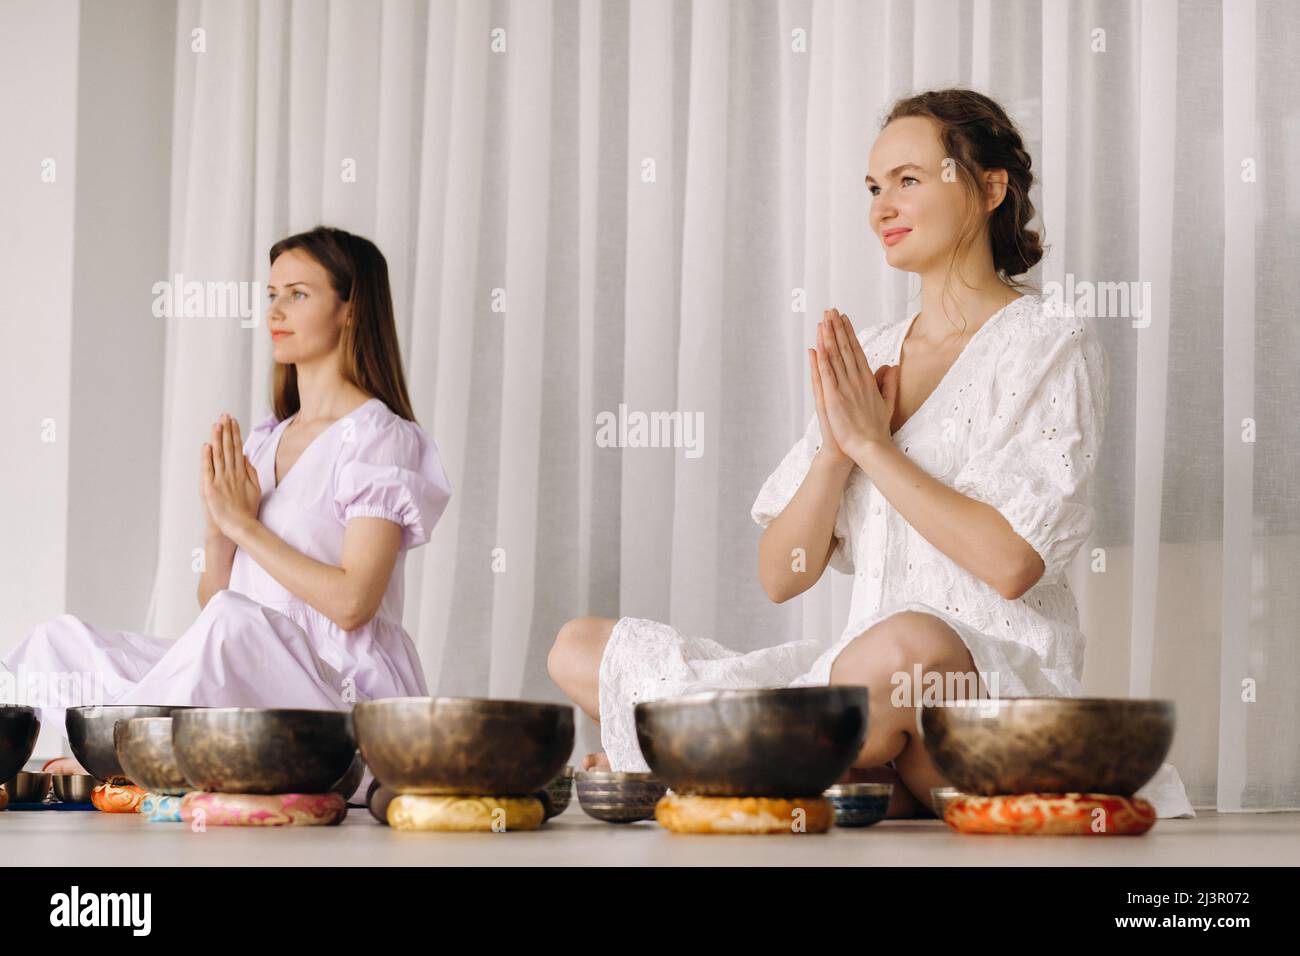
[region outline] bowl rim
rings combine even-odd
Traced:
[[[341,719],[346,719],[350,716],[351,710],[339,710],[308,708],[266,708],[239,706],[223,707],[209,707],[195,706],[187,709],[192,712],[204,715],[220,716],[246,714],[273,715],[278,717],[285,716],[314,715],[337,715]],[[165,719],[174,719],[177,715],[171,715]]]
[[[575,771],[574,778],[576,782],[651,783],[657,785],[667,786],[663,779],[651,772],[619,771]]]
[[[169,722],[174,719],[170,714],[165,716],[148,716],[129,718],[123,718],[116,721],[114,725],[115,731],[118,725],[126,725],[126,732],[144,730],[146,726],[151,727],[160,722]]]
[[[880,796],[891,796],[895,789],[895,784],[890,782],[865,782],[841,783],[833,784],[823,792],[823,796],[829,798],[833,797]]]
[[[65,708],[66,713],[76,713],[80,716],[84,716],[81,712],[89,710],[99,710],[106,711],[119,709],[124,710],[148,707],[178,709],[207,709],[200,705],[147,704],[90,704],[78,705]],[[118,720],[130,719],[118,717]]]
[[[1156,708],[1174,707],[1175,701],[1168,698],[1123,697],[1106,697],[1025,696],[1021,697],[985,697],[948,699],[920,705],[923,710],[958,710],[994,706],[1038,705],[1080,707],[1146,706]]]
[[[13,704],[5,703],[0,705],[0,715],[14,715],[20,714],[36,716],[36,708],[31,705]]]
[[[441,705],[476,706],[490,705],[494,707],[502,706],[539,708],[573,712],[575,705],[549,701],[541,701],[510,698],[466,697],[458,696],[414,696],[385,697],[356,702],[353,710],[362,708],[371,709],[421,703],[428,705],[437,704]]]
[[[693,692],[689,694],[639,702],[635,707],[636,711],[650,711],[687,705],[692,706],[704,705],[720,701],[743,700],[761,697],[792,697],[803,696],[813,693],[841,695],[845,694],[866,695],[869,689],[864,685],[837,684],[793,687],[759,688],[723,688]]]

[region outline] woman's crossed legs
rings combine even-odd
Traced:
[[[922,687],[900,701],[895,701],[896,675],[911,685],[918,664],[925,680],[938,680],[939,688],[963,687],[963,677],[975,681],[975,666],[970,653],[955,631],[937,616],[917,611],[902,611],[886,617],[853,639],[837,656],[831,669],[830,684],[865,685],[869,691],[868,735],[857,759],[841,780],[845,782],[890,782],[896,784],[887,817],[929,815],[929,789],[948,784],[929,758],[916,727]],[[599,723],[599,666],[616,619],[586,617],[570,620],[561,629],[547,660],[551,679],[590,717]],[[586,755],[582,769],[609,769],[604,753]]]

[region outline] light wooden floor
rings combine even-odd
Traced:
[[[1228,814],[1200,811],[1196,819],[1165,819],[1142,837],[1023,837],[959,835],[937,820],[887,821],[867,829],[834,829],[829,834],[767,837],[674,835],[650,821],[618,826],[588,818],[575,801],[566,812],[535,832],[466,834],[400,833],[376,823],[364,808],[350,808],[345,823],[338,827],[261,829],[209,827],[205,832],[191,832],[186,824],[150,824],[137,815],[73,811],[0,811],[0,840],[6,865],[102,866],[143,865],[182,866],[233,865],[612,865],[616,866],[695,865],[887,865],[954,866],[1229,865],[1268,866],[1300,864],[1300,813]]]

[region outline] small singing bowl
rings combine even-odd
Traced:
[[[194,708],[175,705],[87,705],[67,708],[65,722],[68,741],[75,757],[82,767],[101,781],[126,776],[117,755],[115,739],[115,726],[118,721],[142,717],[167,717],[177,712]]]
[[[572,796],[574,775],[574,766],[567,765],[542,789],[534,795],[542,802],[544,810],[544,822],[564,812],[570,804]]]
[[[593,771],[575,773],[576,789],[580,805],[587,814],[599,820],[612,823],[628,823],[653,818],[656,804],[667,792],[667,785],[651,773]]]
[[[94,776],[89,774],[67,773],[67,774],[53,774],[53,789],[56,797],[60,802],[69,803],[92,803],[92,792],[99,782]]]
[[[0,709],[0,781],[6,781],[18,774],[29,759],[35,747],[41,723],[35,708],[23,705],[2,705]]]
[[[545,787],[557,775],[572,752],[574,737],[574,707],[541,702],[480,698],[384,698],[358,703],[352,712],[359,747],[374,776],[398,794],[528,796]]]
[[[173,745],[173,719],[169,717],[139,717],[117,721],[114,731],[115,745],[120,765],[125,773],[135,784],[152,793],[163,795],[180,795],[192,789],[176,761]]]
[[[677,793],[694,795],[796,797],[819,796],[842,776],[860,752],[867,730],[867,687],[840,686],[710,691],[637,704],[634,710],[637,735],[643,757],[654,774]]]
[[[894,788],[892,783],[863,782],[857,783],[836,784],[827,789],[823,795],[832,802],[836,827],[868,827],[885,819]]]
[[[190,790],[247,794],[322,794],[330,791],[351,769],[357,753],[349,712],[338,710],[276,709],[230,707],[187,710],[173,714],[173,752]]]
[[[385,826],[389,825],[387,814],[388,807],[391,802],[398,794],[394,791],[382,785],[376,777],[371,783],[366,798],[367,807],[372,817]]]
[[[965,795],[955,787],[936,787],[930,789],[931,805],[934,812],[940,820],[944,819],[947,806],[956,799]]]
[[[19,771],[5,782],[5,787],[8,793],[10,803],[40,803],[44,802],[51,789],[51,774],[43,772],[33,772]]]
[[[1154,776],[1169,750],[1175,729],[1175,709],[1172,700],[1073,698],[995,698],[991,699],[957,699],[922,708],[920,720],[926,750],[942,775],[964,794],[989,796],[1029,793],[1090,792],[1129,797]]]

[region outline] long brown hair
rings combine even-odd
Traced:
[[[1038,291],[1012,277],[1028,272],[1044,255],[1039,231],[1027,228],[1036,211],[1028,195],[1033,182],[1032,161],[1019,131],[1000,104],[985,95],[967,89],[949,88],[922,92],[899,99],[892,106],[880,128],[901,117],[925,117],[936,123],[945,156],[951,159],[970,202],[970,214],[954,249],[944,290],[951,283],[952,266],[978,238],[981,230],[987,227],[995,270],[1005,284],[1024,293]],[[986,219],[981,206],[986,193],[981,178],[984,171],[1004,169],[1008,178],[1004,199]]]
[[[341,330],[342,372],[344,379],[381,400],[399,417],[416,423],[404,379],[386,260],[374,242],[343,230],[321,225],[311,230],[282,239],[271,246],[269,258],[272,265],[281,254],[294,249],[302,250],[324,268],[340,301],[352,304],[352,320]],[[300,410],[296,365],[275,362],[272,377],[272,406],[277,419],[283,420]]]

